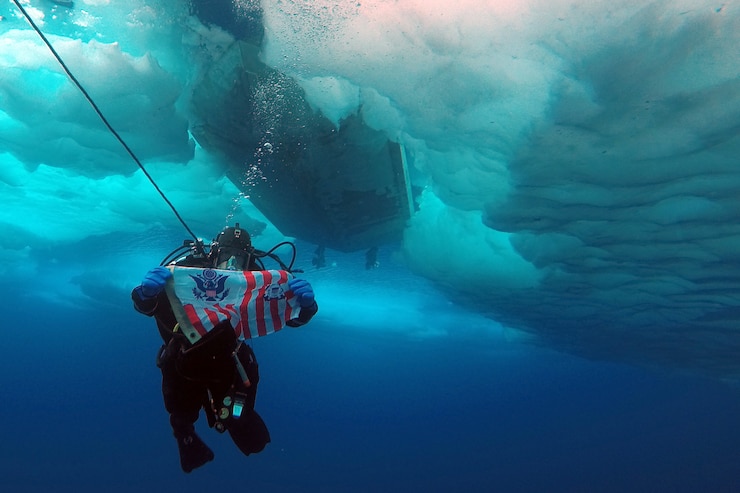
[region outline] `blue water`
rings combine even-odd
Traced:
[[[667,374],[620,364],[588,361],[529,344],[496,338],[477,340],[459,336],[423,339],[353,330],[352,318],[364,315],[347,313],[347,324],[328,323],[320,313],[308,326],[253,341],[262,372],[257,408],[271,429],[272,443],[259,455],[244,458],[230,441],[199,422],[199,431],[215,452],[216,460],[186,476],[181,472],[159,391],[159,376],[153,360],[159,341],[152,321],[131,310],[122,292],[105,307],[38,313],[38,307],[25,301],[6,326],[23,328],[5,339],[1,367],[6,404],[0,410],[3,427],[0,485],[5,492],[152,491],[159,488],[192,493],[207,488],[243,488],[263,492],[417,491],[604,492],[732,492],[737,488],[740,394],[736,389],[706,378]]]

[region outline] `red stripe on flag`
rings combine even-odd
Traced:
[[[233,322],[239,317],[234,316],[236,312],[234,308],[234,304],[227,304],[224,308],[217,304],[213,306],[225,317],[225,319],[230,321],[237,337],[241,336],[241,324]]]
[[[244,338],[253,338],[252,328],[249,323],[250,317],[249,311],[252,304],[253,306],[252,294],[256,286],[255,275],[248,271],[243,272],[246,282],[246,286],[244,296],[240,306],[240,320],[242,325]]]
[[[200,336],[204,336],[207,332],[193,306],[188,304],[183,307],[185,312],[188,319],[191,323]]]
[[[210,323],[213,324],[211,328],[217,325],[220,321],[218,314],[216,311],[206,308],[203,309],[203,310],[208,318]]]
[[[265,310],[264,295],[268,286],[271,282],[272,276],[269,271],[261,271],[263,278],[262,286],[258,289],[256,304],[256,315],[258,336],[265,336],[267,333],[265,319]]]

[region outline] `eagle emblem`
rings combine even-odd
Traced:
[[[213,269],[204,269],[201,274],[189,276],[197,283],[192,292],[195,298],[199,300],[214,302],[220,302],[228,296],[229,290],[225,288],[225,283],[229,276],[224,274],[219,273]]]

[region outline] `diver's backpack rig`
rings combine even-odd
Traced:
[[[244,267],[248,267],[253,260],[260,270],[266,270],[262,259],[269,258],[276,262],[284,270],[291,273],[302,273],[300,269],[293,269],[297,252],[295,244],[289,241],[280,242],[266,252],[255,248],[251,244],[251,240],[247,232],[240,228],[238,221],[234,227],[227,227],[209,244],[205,244],[202,239],[185,239],[182,245],[171,252],[163,259],[160,265],[165,266],[172,263],[187,262],[192,262],[204,267],[210,264],[214,268],[219,264],[219,256],[229,255],[229,257],[243,254],[247,259],[244,263]],[[289,246],[292,250],[291,260],[287,265],[274,252],[282,246]],[[238,270],[235,265],[228,265],[226,270]]]

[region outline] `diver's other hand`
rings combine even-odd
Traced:
[[[315,302],[315,295],[312,287],[307,280],[294,278],[288,281],[289,286],[296,296],[298,302],[301,307],[311,307]]]
[[[173,276],[169,269],[160,266],[152,269],[145,275],[140,287],[140,294],[143,299],[147,299],[155,297],[163,290],[167,281]]]

